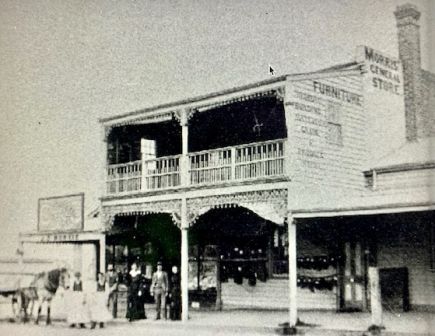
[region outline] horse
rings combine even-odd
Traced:
[[[27,298],[26,302],[32,301],[37,303],[37,314],[35,320],[35,324],[39,324],[39,319],[41,312],[43,303],[47,301],[47,312],[46,323],[47,325],[51,324],[50,314],[51,310],[51,302],[58,288],[61,287],[68,290],[70,277],[67,268],[58,268],[50,271],[37,274],[30,285],[30,290],[23,289],[23,295]]]

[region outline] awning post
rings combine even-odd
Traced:
[[[185,198],[183,198],[181,204],[181,290],[182,308],[182,312],[181,317],[183,322],[186,322],[188,319],[188,310],[189,306],[188,289],[188,232],[187,209],[187,203]]]
[[[289,276],[289,328],[296,328],[297,318],[297,270],[296,231],[296,221],[290,212],[287,219],[288,223],[288,254]]]

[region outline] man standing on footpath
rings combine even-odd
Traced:
[[[117,306],[118,286],[119,282],[118,275],[114,270],[113,265],[109,264],[107,268],[106,279],[106,284],[108,292],[108,306],[109,310],[114,318],[118,317],[117,316]]]
[[[164,318],[167,319],[166,304],[166,297],[168,293],[168,277],[167,273],[162,270],[162,263],[159,261],[157,264],[157,271],[153,273],[150,293],[152,297],[153,295],[155,300],[156,306],[156,313],[157,311],[156,320],[159,320],[161,317],[161,313],[162,307],[164,310]]]

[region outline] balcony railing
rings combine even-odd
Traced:
[[[139,161],[135,161],[124,164],[116,164],[108,166],[107,189],[108,194],[124,193],[137,191],[141,190],[141,173],[142,165],[140,159]]]
[[[269,141],[203,151],[188,154],[186,186],[205,185],[211,185],[228,182],[250,180],[262,178],[282,176],[285,172],[285,139]],[[128,193],[132,192],[175,188],[182,185],[181,155],[131,162],[124,164],[108,165],[107,194]]]
[[[167,157],[163,157],[151,160],[144,161],[144,168],[143,182],[144,190],[161,189],[165,189],[178,186],[180,185],[180,156],[171,156]]]
[[[234,176],[232,173],[232,159],[234,156],[232,148],[224,148],[220,149],[217,149],[189,154],[189,166],[190,184],[192,185],[205,184],[213,184],[230,180]]]

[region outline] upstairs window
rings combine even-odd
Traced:
[[[344,145],[343,144],[343,139],[341,119],[341,114],[342,109],[340,104],[331,102],[326,106],[326,114],[327,128],[326,139],[328,143],[340,146]]]

